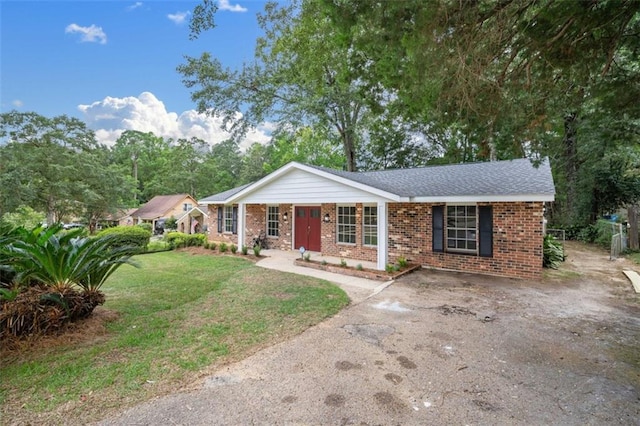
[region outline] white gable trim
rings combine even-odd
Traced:
[[[204,217],[208,217],[209,216],[208,214],[198,207],[193,207],[193,208],[186,212],[177,219],[178,223],[179,222],[185,217],[195,210],[196,210],[203,214]]]
[[[294,169],[300,170],[343,185],[366,192],[379,197],[398,202],[404,201],[408,201],[408,198],[404,197],[347,179],[327,172],[295,162],[291,162],[286,165],[266,176],[243,190],[228,198],[223,202],[228,203],[237,202],[252,193],[274,181]]]

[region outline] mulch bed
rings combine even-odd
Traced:
[[[295,259],[295,264],[298,266],[307,267],[345,275],[381,281],[385,281],[394,280],[402,276],[421,268],[421,265],[415,264],[409,264],[404,269],[390,273],[383,271],[365,268],[361,270],[349,266],[345,267],[334,264],[324,264],[320,261]]]

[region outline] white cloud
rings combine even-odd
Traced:
[[[219,9],[223,11],[238,12],[246,12],[248,9],[239,5],[240,4],[231,5],[228,0],[219,0]]]
[[[142,6],[143,4],[143,3],[138,1],[131,5],[127,7],[127,10],[130,11],[134,10]]]
[[[186,19],[186,17],[190,14],[189,10],[184,12],[177,12],[174,14],[168,14],[167,17],[169,19],[178,25],[183,24]]]
[[[20,99],[16,99],[12,101],[12,105],[17,108],[21,108],[24,105],[23,101],[19,100]]]
[[[78,105],[79,110],[84,114],[84,120],[89,128],[93,129],[99,142],[111,146],[125,130],[135,130],[145,132],[153,132],[155,135],[174,139],[197,137],[213,145],[230,138],[230,133],[221,129],[222,117],[211,117],[193,110],[185,111],[179,114],[167,111],[163,102],[159,100],[151,92],[144,92],[137,97],[129,97],[121,98],[107,97],[100,101],[96,101],[89,105]],[[266,144],[271,139],[270,135],[271,123],[265,123],[257,129],[251,129],[240,143],[241,149],[245,149],[256,142]]]
[[[127,10],[134,10],[142,6],[143,4],[143,3],[138,1],[131,5],[127,7]]]
[[[107,37],[105,33],[102,28],[92,24],[90,27],[83,27],[73,23],[66,27],[65,33],[77,33],[81,34],[81,42],[98,42],[101,44],[107,44]]]

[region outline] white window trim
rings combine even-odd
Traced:
[[[338,212],[340,207],[354,208],[354,216],[357,220],[357,208],[356,204],[337,204],[335,212],[336,234],[336,244],[340,245],[355,246],[357,245],[357,223],[353,224],[353,228],[355,232],[354,241],[353,243],[349,242],[339,242],[339,225],[340,227],[339,219],[339,214]]]
[[[270,204],[272,205],[267,205],[266,214],[266,234],[267,238],[278,238],[280,237],[279,233],[280,229],[280,212],[279,205],[275,204]],[[276,218],[275,221],[270,221],[270,211],[269,213],[270,208],[277,208],[278,210],[276,214]],[[269,225],[270,223],[274,223],[276,224],[276,228],[275,228],[277,235],[270,235],[269,232]]]
[[[379,246],[377,241],[376,244],[367,244],[365,241],[366,234],[365,227],[373,227],[374,233],[373,231],[373,235],[378,239],[378,228],[379,224],[378,217],[378,206],[375,204],[363,204],[362,213],[362,245],[365,247],[375,247]],[[376,226],[370,225],[365,225],[365,209],[368,208],[375,214],[376,220]]]
[[[223,209],[223,234],[232,234],[233,232],[233,205],[225,205]],[[227,229],[227,219],[229,219],[230,229]],[[227,212],[228,210],[230,214],[228,218],[227,217]]]
[[[444,241],[443,243],[445,252],[462,254],[473,255],[479,255],[479,208],[477,203],[465,202],[463,203],[455,203],[445,204],[444,211]],[[459,206],[467,207],[471,206],[475,206],[475,238],[476,248],[472,249],[448,248],[448,232],[449,228],[448,223],[448,207],[457,207]]]

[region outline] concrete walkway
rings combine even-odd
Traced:
[[[304,267],[295,265],[294,260],[301,257],[299,253],[295,251],[269,250],[263,250],[261,254],[267,257],[257,262],[257,266],[276,270],[304,275],[326,280],[336,284],[342,288],[347,294],[353,303],[358,303],[380,292],[390,285],[394,281],[383,282],[362,278],[350,276]],[[328,256],[323,256],[318,253],[311,253],[312,259],[320,261],[324,260],[328,263],[333,264],[340,264],[340,258]],[[374,262],[358,261],[365,268],[375,268]]]

